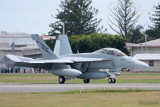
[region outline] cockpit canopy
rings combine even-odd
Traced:
[[[113,55],[118,56],[126,56],[126,54],[125,54],[119,50],[114,48],[103,48],[94,52],[99,53],[101,53]]]

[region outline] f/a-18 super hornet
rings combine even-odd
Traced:
[[[83,79],[84,83],[89,83],[91,78],[92,79],[101,79],[107,77],[109,77],[108,82],[111,83],[115,83],[116,81],[115,77],[121,75],[119,74],[125,70],[131,70],[144,68],[149,66],[147,64],[138,60],[128,56],[119,50],[114,48],[103,48],[91,53],[81,53],[73,54],[68,39],[67,35],[59,35],[58,39],[57,39],[55,47],[54,52],[50,49],[46,43],[42,39],[39,35],[33,33],[32,38],[32,39],[36,41],[43,56],[43,58],[34,59],[26,57],[19,56],[13,55],[6,55],[5,58],[5,63],[8,65],[23,67],[39,68],[44,69],[60,77],[59,78],[58,80],[60,84],[62,84],[67,80],[72,78],[76,78]]]

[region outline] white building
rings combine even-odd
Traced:
[[[146,71],[153,72],[160,72],[160,67],[159,69],[160,63],[160,39],[155,39],[157,40],[152,40],[145,43],[134,44],[132,43],[126,43],[126,46],[129,51],[130,51],[130,55],[137,59],[142,61],[148,64],[150,67],[146,69],[145,68],[138,71],[143,71],[141,72],[145,71],[148,72]]]
[[[30,34],[22,33],[9,33],[2,31],[0,35],[0,43],[8,43],[6,44],[11,45],[13,41],[14,42],[15,42],[16,47],[22,48],[20,47],[27,48],[33,48],[31,47],[36,48],[38,48],[36,42],[32,40],[31,35]]]
[[[7,54],[12,54],[12,49],[11,45],[13,41],[15,44],[15,51],[16,55],[20,56],[24,56],[37,54],[40,53],[39,49],[35,41],[33,41],[30,34],[22,33],[10,33],[2,31],[0,35],[0,68],[4,67],[3,66],[2,62],[2,58]]]
[[[155,39],[157,40],[152,40],[145,43],[147,44],[143,43],[136,44],[130,43],[126,43],[126,46],[129,51],[130,51],[130,55],[133,56],[137,54],[149,53],[152,54],[160,54],[160,39]]]

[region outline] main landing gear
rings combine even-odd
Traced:
[[[110,83],[116,83],[116,79],[114,78],[109,78],[108,81]]]
[[[108,83],[116,83],[116,81],[115,77],[118,76],[116,72],[112,72],[106,71],[110,76],[108,80]]]
[[[60,76],[58,80],[60,84],[64,84],[65,82],[65,77],[64,76]]]
[[[86,83],[86,84],[90,82],[90,79],[83,79],[84,83]]]

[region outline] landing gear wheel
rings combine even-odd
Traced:
[[[114,78],[112,78],[112,83],[116,83],[116,79]]]
[[[108,81],[110,83],[116,83],[116,79],[114,78],[109,78]]]
[[[109,78],[108,81],[108,83],[112,83],[112,78]]]
[[[84,83],[89,83],[90,81],[90,79],[84,79],[84,81],[83,79]]]
[[[60,84],[64,84],[65,80],[65,77],[64,76],[60,76],[58,80]]]

